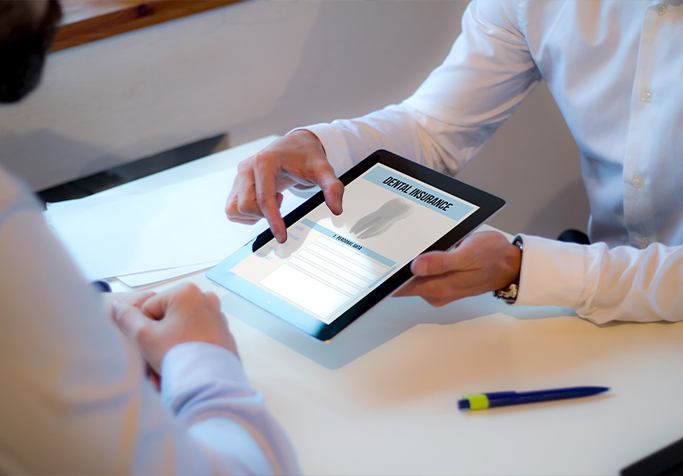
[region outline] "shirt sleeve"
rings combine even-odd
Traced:
[[[377,149],[383,148],[449,174],[455,174],[461,166],[473,157],[540,80],[540,75],[529,51],[515,0],[474,0],[468,6],[462,18],[462,31],[444,62],[434,70],[414,94],[403,102],[355,119],[334,121],[329,124],[316,124],[305,128],[319,136],[329,159],[338,175]]]
[[[262,395],[251,387],[237,357],[226,349],[207,343],[192,342],[179,345],[169,351],[162,362],[161,387],[163,401],[178,419],[189,428],[193,438],[205,448],[210,456],[216,469],[232,468],[231,473],[248,474],[298,474],[298,467],[291,447],[283,431],[269,415]],[[231,445],[226,445],[226,435],[230,436]]]
[[[0,474],[259,474],[299,472],[290,445],[264,406],[262,397],[249,386],[237,358],[222,349],[192,343],[172,349],[165,364],[167,406],[145,377],[141,356],[104,314],[101,298],[87,283],[46,226],[34,201],[25,193],[13,197],[0,170],[0,261],[3,265],[0,292],[0,376],[2,383],[0,402]]]
[[[550,305],[574,308],[578,315],[599,324],[611,321],[634,321],[638,322],[667,321],[678,321],[683,319],[683,247],[669,247],[655,243],[642,250],[626,246],[610,248],[604,243],[581,245],[523,235],[524,248],[517,305]]]

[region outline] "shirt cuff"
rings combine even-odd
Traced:
[[[321,123],[295,129],[296,130],[307,130],[317,136],[325,150],[327,159],[332,166],[337,177],[355,165],[343,133],[339,128],[327,123]]]
[[[162,360],[161,371],[161,394],[164,404],[177,414],[187,401],[183,396],[193,395],[196,390],[219,381],[241,390],[250,385],[240,360],[233,353],[222,347],[204,342],[188,342],[177,345],[168,351]]]
[[[552,306],[576,308],[580,305],[584,292],[587,254],[586,247],[576,244],[557,241],[534,236],[522,235],[524,245],[520,276],[518,296],[515,304],[519,305],[540,306],[548,305]]]

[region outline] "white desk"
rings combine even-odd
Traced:
[[[511,308],[487,296],[468,299],[435,310],[416,298],[387,298],[328,344],[309,338],[245,301],[216,286],[200,273],[185,279],[218,293],[239,345],[242,358],[254,385],[265,393],[270,408],[291,436],[305,474],[488,474],[589,475],[616,474],[622,467],[683,436],[683,324],[618,324],[598,327],[557,308]],[[610,394],[593,398],[491,410],[477,413],[460,413],[455,403],[462,394],[482,391],[530,389],[592,384],[612,386]],[[237,160],[264,146],[268,138],[125,185],[129,189],[145,189],[236,164]],[[176,283],[165,283],[158,291]]]

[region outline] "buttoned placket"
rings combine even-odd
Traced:
[[[653,1],[645,8],[634,80],[634,88],[631,99],[629,131],[623,164],[623,178],[624,222],[628,231],[630,244],[643,249],[657,239],[653,236],[655,228],[652,206],[652,184],[649,180],[653,160],[642,139],[643,135],[651,132],[651,123],[649,119],[655,113],[659,99],[652,85],[653,77],[655,73],[652,57],[653,40],[660,20],[667,12],[667,2]]]

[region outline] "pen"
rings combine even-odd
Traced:
[[[110,293],[112,290],[110,284],[105,281],[101,280],[97,280],[90,283],[96,288],[97,291],[104,293]]]
[[[507,391],[503,392],[495,392],[466,395],[458,401],[458,408],[461,410],[481,410],[496,407],[539,402],[593,396],[608,391],[609,387],[587,386],[575,387],[539,390],[524,392]]]

